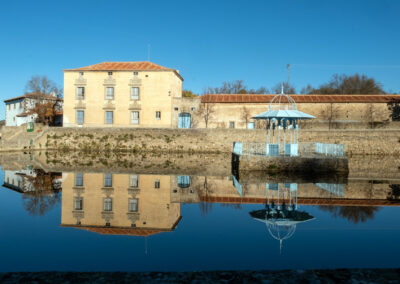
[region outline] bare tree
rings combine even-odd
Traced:
[[[241,116],[242,119],[245,123],[246,127],[247,130],[248,126],[248,123],[251,117],[250,110],[245,106],[244,105],[242,109]]]
[[[365,119],[368,123],[370,127],[370,128],[374,128],[376,124],[376,122],[388,122],[389,120],[388,118],[387,120],[385,114],[378,110],[376,107],[373,103],[369,103],[365,106],[364,117]]]
[[[220,87],[207,87],[203,89],[203,94],[266,94],[269,92],[268,89],[262,86],[257,89],[250,89],[245,85],[243,80],[237,80],[233,81],[224,81]]]
[[[46,76],[32,76],[30,80],[27,82],[25,87],[25,91],[29,93],[34,94],[40,98],[47,95],[53,95],[57,97],[58,98],[62,98],[63,96],[63,90],[57,87],[57,85],[51,80]]]
[[[33,106],[30,106],[27,112],[31,114],[37,114],[36,121],[47,124],[51,124],[54,120],[55,117],[58,110],[61,110],[61,98],[63,97],[63,93],[62,89],[58,88],[54,82],[45,76],[33,76],[27,83],[25,89],[28,94],[29,94],[29,98],[33,100]]]
[[[329,125],[329,129],[331,129],[334,121],[336,121],[340,116],[340,112],[341,110],[339,106],[334,104],[335,103],[331,103],[329,104],[321,110],[320,115],[323,119],[327,120]]]
[[[282,90],[282,84],[283,86],[283,92],[286,94],[296,94],[296,90],[294,86],[286,82],[282,82],[284,83],[277,83],[272,89],[273,93],[278,94],[280,94]]]
[[[364,116],[370,127],[370,128],[374,128],[375,117],[376,109],[375,109],[373,104],[372,103],[368,103],[365,107],[365,111]]]
[[[201,103],[198,109],[197,114],[200,118],[204,120],[206,128],[208,128],[210,121],[213,117],[213,115],[215,112],[215,105],[212,103],[204,102],[206,103]]]

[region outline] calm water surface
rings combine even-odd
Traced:
[[[285,269],[375,267],[398,267],[400,263],[400,224],[399,181],[351,179],[338,182],[271,181],[262,177],[238,180],[230,175],[188,174],[145,172],[127,170],[123,172],[104,168],[87,167],[87,171],[57,168],[54,172],[42,169],[36,165],[23,165],[18,168],[6,164],[0,174],[3,184],[0,194],[0,233],[1,271],[40,271],[44,270],[105,271],[173,271],[239,269]]]

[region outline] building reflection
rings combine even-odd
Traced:
[[[386,182],[371,181],[323,180],[314,181],[265,177],[251,177],[239,180],[234,176],[220,176],[184,174],[161,174],[118,172],[92,172],[82,170],[78,172],[45,172],[44,170],[28,167],[23,170],[5,170],[3,187],[22,193],[24,207],[33,215],[43,215],[61,201],[61,182],[62,184],[62,194],[61,225],[104,234],[144,236],[173,231],[181,218],[180,204],[191,203],[198,203],[201,214],[205,216],[212,210],[213,204],[217,203],[237,209],[242,208],[244,204],[259,204],[266,207],[252,216],[266,223],[268,228],[279,232],[273,236],[282,236],[284,227],[290,228],[289,223],[310,220],[310,216],[299,210],[299,205],[317,205],[320,209],[330,213],[333,217],[344,218],[353,223],[364,222],[373,219],[380,206],[399,206],[399,185]]]
[[[161,175],[147,175],[100,173],[64,173],[62,208],[62,226],[73,227],[103,234],[147,236],[163,232],[173,231],[181,218],[180,211],[180,203],[171,203],[171,176]]]

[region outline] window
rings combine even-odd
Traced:
[[[81,124],[80,125],[84,124],[84,111],[82,110],[77,110],[76,114],[76,118],[77,124]]]
[[[178,175],[177,180],[178,187],[182,188],[186,188],[190,187],[191,183],[191,179],[190,176],[179,176]]]
[[[139,87],[132,87],[131,90],[131,100],[139,100]]]
[[[111,72],[108,72],[109,77],[110,76],[114,73],[110,71]]]
[[[160,188],[160,180],[156,179],[158,180],[155,180],[154,188]]]
[[[104,177],[104,187],[112,187],[112,174],[105,174]]]
[[[191,111],[195,111],[197,109],[195,107],[191,107]]]
[[[76,173],[75,176],[75,186],[81,186],[79,187],[83,186],[83,174],[81,173]]]
[[[131,112],[131,124],[139,124],[139,113],[138,111],[135,111]]]
[[[83,210],[83,198],[81,197],[75,197],[74,200],[74,210]]]
[[[19,108],[22,108],[22,102],[19,103]]]
[[[137,188],[139,186],[139,182],[138,177],[137,175],[130,175],[130,187]]]
[[[177,107],[175,107],[174,110],[177,111],[180,109]]]
[[[138,72],[136,71],[132,73],[134,74],[132,75],[137,76],[138,74]]]
[[[14,109],[16,109],[16,103],[12,104],[14,105]]]
[[[79,75],[82,76],[84,75],[84,72],[79,72]]]
[[[114,98],[114,87],[106,87],[106,99],[109,100],[113,100]]]
[[[81,100],[85,99],[85,87],[77,87],[76,91],[77,99],[83,99]]]
[[[229,128],[235,128],[235,122],[234,121],[230,121],[229,124]]]
[[[129,199],[129,212],[137,212],[138,210],[138,199],[134,198],[135,199]]]
[[[106,211],[112,211],[112,198],[104,198],[103,205],[103,210]]]
[[[8,110],[10,110],[11,106],[12,105],[8,104]]]
[[[105,123],[108,124],[113,124],[113,111],[106,111],[106,119]]]
[[[160,120],[161,118],[161,111],[156,111],[156,120]]]

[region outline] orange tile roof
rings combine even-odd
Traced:
[[[85,226],[80,226],[60,225],[63,227],[70,227],[78,229],[82,229],[88,231],[100,234],[111,235],[120,235],[141,236],[149,236],[165,232],[169,232],[169,230],[146,229],[138,228],[131,228],[111,227],[107,227]]]
[[[147,61],[139,61],[135,62],[105,62],[74,69],[66,69],[62,71],[172,71],[183,81],[182,77],[177,70],[170,68],[164,67],[160,65]]]
[[[400,102],[400,95],[290,95],[295,101],[297,103],[379,103]],[[270,102],[275,95],[276,94],[210,94],[206,95],[201,95],[201,102],[206,103],[263,103],[265,104]]]
[[[73,69],[67,69],[63,71],[124,71],[122,70],[130,71],[134,71],[163,70],[173,70],[148,61],[142,61],[140,62],[104,62],[79,68]]]

